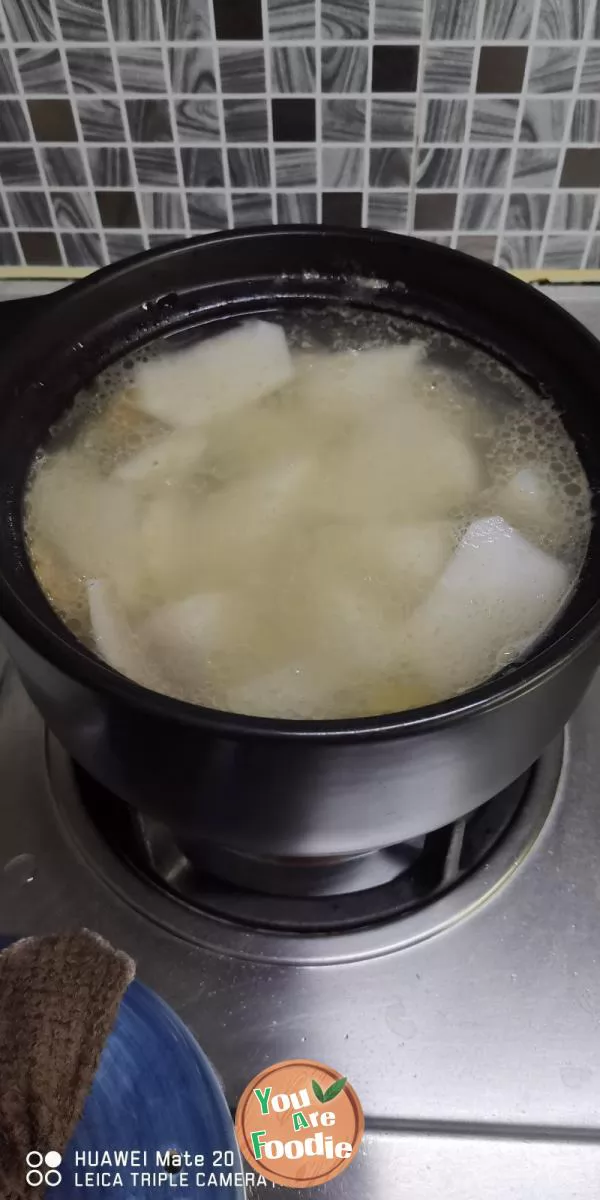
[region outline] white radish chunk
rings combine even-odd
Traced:
[[[236,411],[279,388],[291,379],[294,370],[284,331],[278,325],[259,320],[253,320],[187,349],[171,352],[156,360],[139,363],[136,376],[137,404],[145,412],[172,426],[190,427],[203,424],[217,415]]]
[[[181,601],[158,608],[144,622],[141,632],[142,639],[162,672],[172,685],[198,700],[208,696],[214,672],[212,660],[216,650],[222,653],[228,642],[231,625],[232,605],[231,598],[222,592],[207,592],[190,596]]]
[[[97,652],[109,665],[122,674],[145,686],[161,689],[156,677],[140,644],[114,589],[109,581],[104,579],[90,580],[87,589],[91,627]]]
[[[206,445],[205,435],[201,431],[174,430],[169,433],[161,436],[121,463],[115,468],[114,477],[122,482],[146,484],[179,482],[200,466]]]
[[[138,541],[139,501],[124,484],[102,478],[72,452],[67,451],[57,455],[39,471],[33,483],[30,500],[35,509],[40,532],[48,542],[56,546],[79,578],[111,578],[120,597],[126,601],[135,596],[140,584],[141,564]]]
[[[405,626],[402,639],[406,657],[442,697],[460,692],[492,674],[537,637],[554,615],[568,591],[570,578],[566,567],[526,540],[499,515],[472,522],[434,589]]]
[[[298,379],[298,392],[302,401],[311,409],[333,415],[372,415],[375,406],[399,400],[403,392],[414,387],[414,376],[424,349],[423,345],[415,341],[403,346],[389,346],[314,356]]]
[[[225,706],[228,710],[245,715],[252,715],[290,719],[312,718],[321,706],[327,708],[334,690],[331,678],[327,678],[327,672],[302,663],[290,663],[230,686],[225,693]]]

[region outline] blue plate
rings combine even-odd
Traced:
[[[124,995],[114,1026],[106,1044],[83,1113],[60,1166],[62,1182],[46,1194],[71,1200],[75,1194],[114,1200],[119,1194],[128,1200],[176,1200],[205,1194],[212,1200],[244,1200],[246,1193],[240,1178],[244,1172],[230,1114],[221,1086],[209,1061],[184,1024],[156,994],[134,980]],[[165,1172],[164,1154],[177,1150],[187,1160],[177,1178],[177,1188],[159,1175]],[[115,1151],[140,1151],[139,1159],[115,1166]],[[110,1165],[101,1165],[104,1151],[110,1152]],[[121,1175],[122,1187],[117,1186],[116,1173]]]

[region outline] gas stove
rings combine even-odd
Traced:
[[[349,1077],[366,1111],[366,1134],[361,1153],[349,1170],[322,1190],[332,1200],[440,1200],[441,1195],[470,1200],[597,1200],[600,1169],[600,677],[560,739],[524,777],[469,817],[432,835],[360,860],[323,861],[309,871],[300,861],[282,877],[277,861],[213,858],[202,846],[178,846],[166,828],[130,812],[77,768],[46,728],[0,649],[0,930],[13,935],[43,934],[87,925],[136,958],[139,978],[157,990],[182,1017],[212,1059],[233,1110],[249,1079],[271,1063],[304,1056],[331,1064]],[[317,1193],[297,1191],[299,1200]]]

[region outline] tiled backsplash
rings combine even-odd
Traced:
[[[414,231],[511,268],[600,267],[600,6],[600,0],[0,0],[0,264],[92,266],[195,232],[271,222],[321,221]]]

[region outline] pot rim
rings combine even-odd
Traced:
[[[115,700],[130,703],[151,716],[198,727],[198,731],[227,736],[318,741],[368,741],[431,732],[467,718],[484,715],[536,689],[559,672],[566,663],[588,650],[600,632],[600,595],[583,616],[554,641],[476,687],[442,701],[412,709],[369,717],[317,720],[251,716],[193,704],[148,689],[116,671],[77,640],[55,614],[28,563],[26,563],[49,616],[54,618],[60,628],[54,628],[27,605],[0,574],[0,616],[15,634],[51,664],[84,686],[109,693]],[[199,236],[141,253],[101,269],[65,288],[52,298],[56,309],[73,299],[73,292],[83,298],[100,284],[127,274],[133,264],[171,259],[197,245],[268,237],[341,236],[357,241],[387,242],[396,247],[419,239],[377,230],[308,225],[254,227]],[[471,272],[475,269],[473,257],[437,244],[430,244],[439,259],[460,257]],[[492,286],[500,272],[488,263],[476,261],[477,272]],[[563,312],[566,327],[571,326],[591,343],[596,341],[576,319]],[[510,276],[510,284],[517,292],[532,294],[531,285]],[[553,301],[539,293],[534,293],[538,307],[556,308]],[[563,612],[567,612],[578,591],[577,582]],[[38,318],[34,318],[25,333],[28,337]]]

